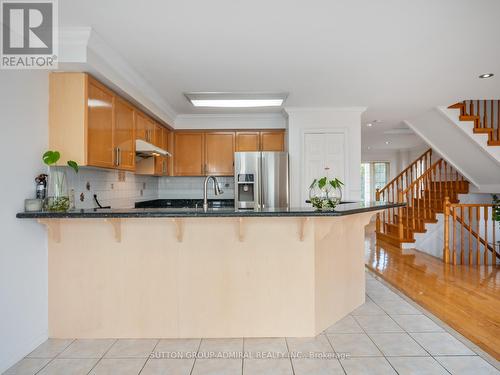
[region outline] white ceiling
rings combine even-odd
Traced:
[[[389,135],[382,133],[388,129],[402,127],[401,121],[410,118],[431,107],[450,104],[463,98],[500,98],[500,0],[316,0],[312,1],[294,0],[218,0],[178,1],[152,0],[143,2],[128,0],[61,0],[59,4],[60,24],[64,26],[90,26],[153,86],[179,114],[215,112],[192,107],[183,96],[183,92],[289,92],[285,106],[302,107],[369,107],[363,118],[363,124],[378,119],[384,121],[369,128],[363,125],[363,146],[378,149],[414,147],[421,142],[415,135]],[[493,79],[480,80],[476,77],[485,72],[497,73]],[[384,144],[388,138],[392,144]]]

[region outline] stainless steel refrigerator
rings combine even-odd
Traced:
[[[289,208],[289,161],[287,152],[235,152],[235,208],[240,209],[285,208]]]

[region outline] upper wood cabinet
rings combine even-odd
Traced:
[[[141,112],[137,112],[136,119],[136,139],[140,139],[150,143],[153,143],[155,135],[155,124],[148,116]]]
[[[284,151],[285,142],[284,141],[284,131],[260,131],[260,151]]]
[[[284,136],[286,132],[279,130],[271,130],[269,131],[252,131],[236,132],[236,151],[284,151],[285,147]]]
[[[114,167],[117,162],[115,148],[113,143],[114,117],[114,106],[115,98],[112,92],[98,82],[89,78],[88,81],[88,98],[87,102],[88,112],[87,134],[88,138],[88,144],[87,161],[85,165],[110,168]]]
[[[174,176],[200,176],[205,174],[204,165],[204,156],[205,152],[204,147],[204,141],[205,137],[204,133],[198,132],[174,132],[174,147],[173,151],[174,159]]]
[[[115,115],[114,138],[115,166],[119,169],[134,171],[135,167],[135,117],[134,108],[128,102],[118,97],[115,100]]]
[[[88,166],[118,169],[131,171],[135,171],[135,140],[140,139],[166,147],[165,138],[168,144],[168,130],[157,122],[153,120],[126,100],[86,73],[75,73],[53,72],[49,76],[49,148],[60,151],[62,156],[61,164],[65,164],[69,160],[74,160],[81,166]],[[168,169],[168,161],[162,170]]]
[[[213,175],[226,176],[233,175],[234,171],[235,133],[233,132],[210,132],[205,134],[205,150],[204,171],[206,175]]]
[[[236,132],[236,151],[240,152],[249,151],[260,151],[260,139],[259,132]]]

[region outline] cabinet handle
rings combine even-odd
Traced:
[[[122,149],[118,148],[118,165],[121,165],[122,159],[121,150]]]
[[[114,152],[114,165],[116,166],[120,165],[118,163],[118,149],[119,148],[115,147]]]

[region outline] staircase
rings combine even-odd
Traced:
[[[500,100],[467,100],[462,102],[456,103],[447,108],[460,110],[460,121],[466,122],[473,121],[474,125],[473,130],[474,134],[487,134],[488,137],[487,146],[500,146]]]
[[[500,255],[496,238],[500,239],[496,232],[500,232],[498,225],[494,218],[494,208],[492,204],[460,204],[459,199],[459,194],[469,194],[469,182],[452,166],[441,157],[434,161],[432,149],[429,149],[384,187],[376,192],[376,201],[402,202],[407,206],[387,210],[377,215],[376,224],[376,239],[402,249],[407,244],[412,244],[416,242],[415,235],[419,233],[427,233],[427,225],[438,224],[438,215],[442,216],[440,223],[436,228],[443,232],[442,258],[445,263],[462,264],[497,264],[500,260]]]
[[[403,244],[415,243],[414,233],[426,233],[426,223],[437,223],[436,215],[444,212],[445,197],[449,198],[450,203],[459,203],[458,194],[468,194],[470,184],[445,160],[440,158],[433,163],[432,149],[429,149],[384,187],[376,192],[376,201],[404,202],[406,206],[389,210],[378,215],[376,225],[377,239],[401,248]]]

